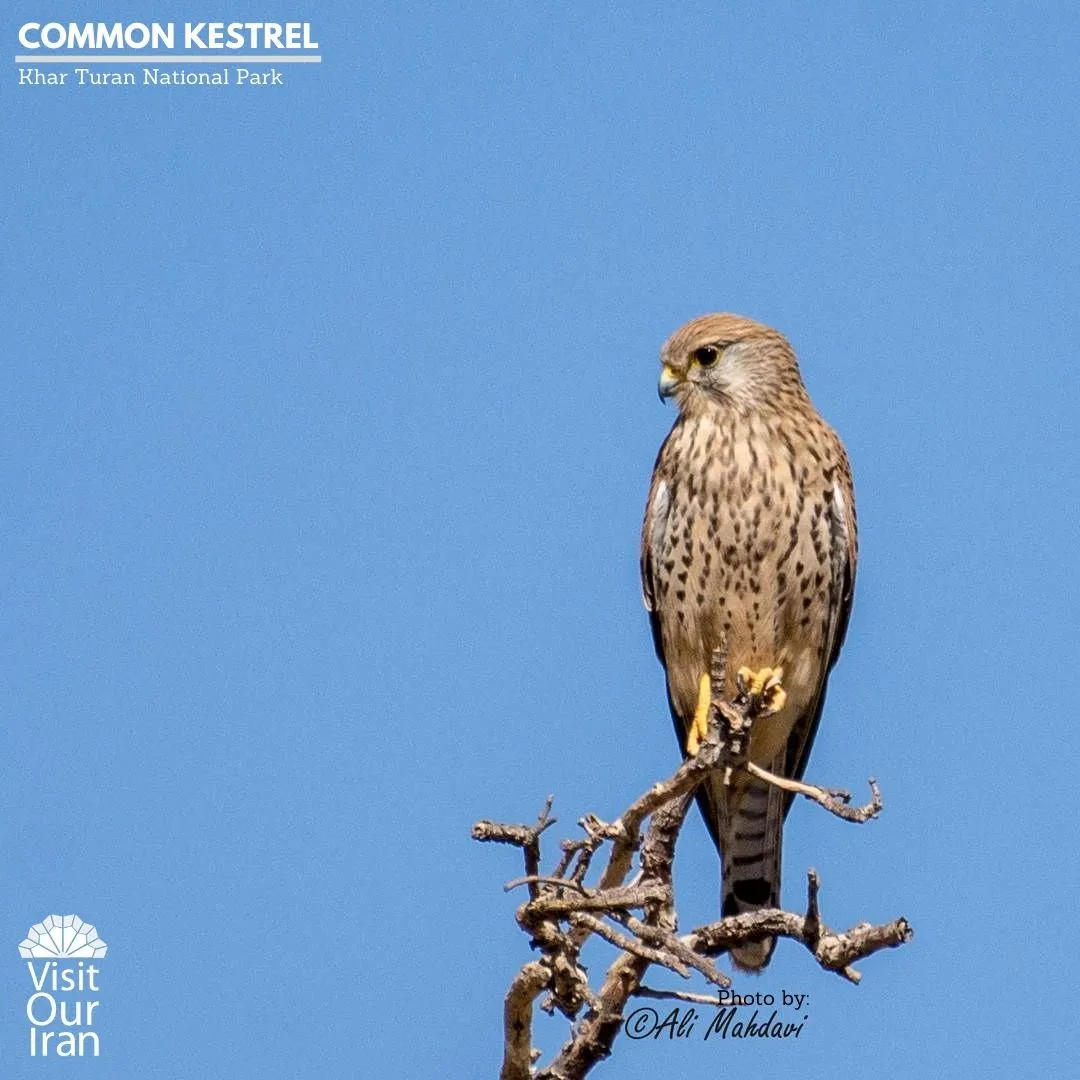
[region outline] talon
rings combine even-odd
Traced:
[[[688,732],[686,747],[688,756],[693,756],[697,754],[701,743],[707,736],[709,715],[711,706],[711,680],[709,674],[705,673],[700,676],[698,688],[698,699],[693,719]]]
[[[763,668],[755,672],[747,666],[739,669],[736,678],[740,694],[748,698],[753,712],[759,715],[772,715],[780,711],[786,703],[787,695],[781,684],[783,668]]]

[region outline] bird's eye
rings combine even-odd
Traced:
[[[693,351],[691,355],[693,359],[703,367],[706,368],[713,366],[719,358],[720,352],[717,347],[711,345],[707,345],[698,348]]]

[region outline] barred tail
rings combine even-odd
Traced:
[[[783,793],[770,785],[751,783],[738,799],[737,807],[725,823],[720,845],[723,859],[722,882],[722,915],[726,917],[766,908],[779,906],[781,870],[781,839],[784,814]],[[777,939],[768,937],[758,941],[739,945],[731,950],[731,958],[737,968],[748,971],[761,971],[769,963]]]

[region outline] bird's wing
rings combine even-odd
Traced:
[[[830,616],[825,643],[825,660],[821,671],[816,695],[810,708],[797,720],[787,743],[784,772],[786,776],[799,779],[803,776],[823,710],[828,676],[838,657],[845,637],[852,606],[858,549],[857,528],[851,472],[846,456],[841,448],[841,464],[826,495],[829,506],[831,583]],[[787,792],[784,803],[785,816],[790,808],[794,795]]]
[[[640,560],[643,601],[649,616],[655,651],[666,674],[670,676],[669,665],[665,650],[659,608],[661,599],[660,584],[663,554],[670,522],[675,480],[667,475],[665,464],[666,439],[655,464],[643,523]],[[672,696],[670,677],[665,682],[670,713],[678,743],[685,753],[687,734],[686,720],[680,716]],[[718,818],[704,808],[707,797],[704,786],[699,790],[698,798],[714,841],[718,843]]]
[[[654,468],[643,526],[640,557],[642,594],[645,607],[649,614],[654,646],[661,663],[665,662],[658,607],[657,582],[657,571],[663,547],[671,501],[671,487],[664,477],[661,465],[662,450]]]

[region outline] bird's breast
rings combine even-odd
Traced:
[[[769,419],[735,414],[693,418],[674,433],[664,470],[668,504],[657,577],[665,655],[686,658],[678,667],[686,672],[670,687],[682,713],[683,697],[692,709],[697,674],[708,669],[713,649],[722,644],[727,651],[728,693],[734,693],[734,673],[740,668],[785,667],[784,685],[794,706],[814,689],[825,613],[814,599],[823,572],[815,550],[815,530],[823,530],[819,476],[800,452],[798,442]]]

